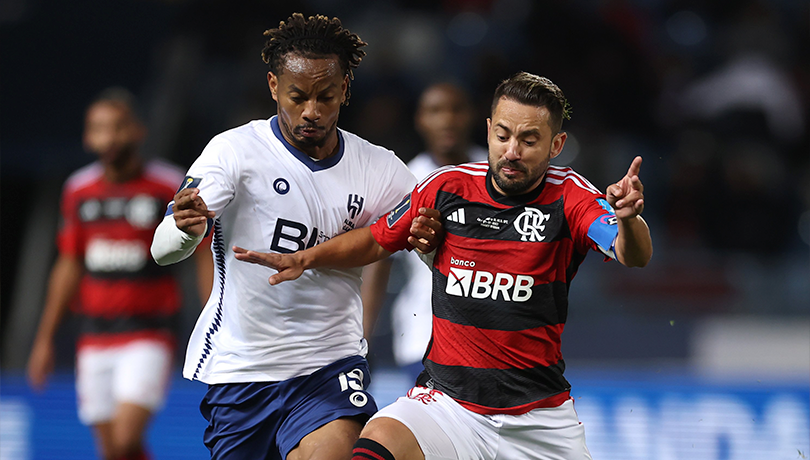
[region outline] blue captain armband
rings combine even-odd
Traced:
[[[597,201],[603,209],[609,212],[600,216],[590,225],[588,232],[588,236],[599,248],[602,253],[615,260],[615,243],[618,233],[617,218],[611,206],[604,199],[600,198]]]

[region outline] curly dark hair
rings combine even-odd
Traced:
[[[367,45],[358,35],[351,32],[343,27],[340,20],[336,17],[331,19],[323,15],[311,16],[305,19],[302,13],[295,13],[286,20],[280,22],[278,28],[265,30],[264,35],[268,38],[262,51],[262,60],[269,65],[269,70],[278,76],[282,72],[288,53],[294,53],[305,58],[319,58],[336,55],[342,70],[349,80],[353,80],[353,69],[357,68],[366,53],[361,48]],[[345,102],[347,105],[350,95],[350,82],[346,94]]]
[[[546,107],[550,113],[549,124],[555,132],[560,132],[564,118],[570,120],[572,111],[571,107],[560,88],[549,79],[526,72],[520,72],[501,82],[495,91],[491,109],[493,114],[501,97],[513,100],[522,104],[538,107]]]

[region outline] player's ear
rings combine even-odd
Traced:
[[[562,131],[557,133],[552,140],[551,146],[550,159],[552,159],[556,157],[562,152],[565,142],[567,138],[567,132]]]
[[[278,77],[272,72],[268,72],[267,76],[268,84],[271,94],[272,98],[278,103],[277,89],[278,91]]]

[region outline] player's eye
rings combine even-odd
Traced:
[[[536,141],[528,141],[528,140],[523,143],[527,146],[532,146],[536,144]]]
[[[507,137],[502,135],[496,135],[497,139],[502,142],[506,142],[507,141]]]

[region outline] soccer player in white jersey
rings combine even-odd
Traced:
[[[415,252],[401,252],[368,266],[364,269],[362,290],[363,296],[365,337],[370,341],[374,325],[383,306],[392,265],[397,264],[407,275],[407,280],[391,305],[392,350],[396,364],[410,379],[412,385],[423,368],[422,359],[431,335],[432,322],[431,305],[431,271]],[[414,157],[407,165],[409,170],[421,180],[440,167],[487,160],[487,149],[471,142],[471,134],[475,117],[473,107],[468,94],[460,85],[448,82],[438,82],[428,86],[420,96],[414,119],[415,128],[425,143],[425,150]]]
[[[365,227],[396,206],[417,181],[395,154],[336,127],[340,106],[348,101],[350,79],[365,53],[360,37],[343,28],[339,19],[295,14],[264,34],[267,39],[262,55],[269,67],[268,84],[279,113],[270,119],[253,121],[215,136],[192,166],[153,239],[152,256],[162,265],[184,259],[208,232],[213,232],[212,245],[216,268],[214,289],[190,337],[183,374],[187,378],[210,384],[200,409],[209,423],[203,438],[213,458],[243,459],[348,459],[364,423],[377,409],[368,391],[369,377],[363,333],[359,269],[312,271],[295,282],[276,287],[266,283],[273,270],[236,261],[231,246],[258,248],[277,253],[289,253],[308,248],[354,228]],[[434,247],[441,228],[435,211],[429,210],[414,220],[413,244],[425,253]]]

